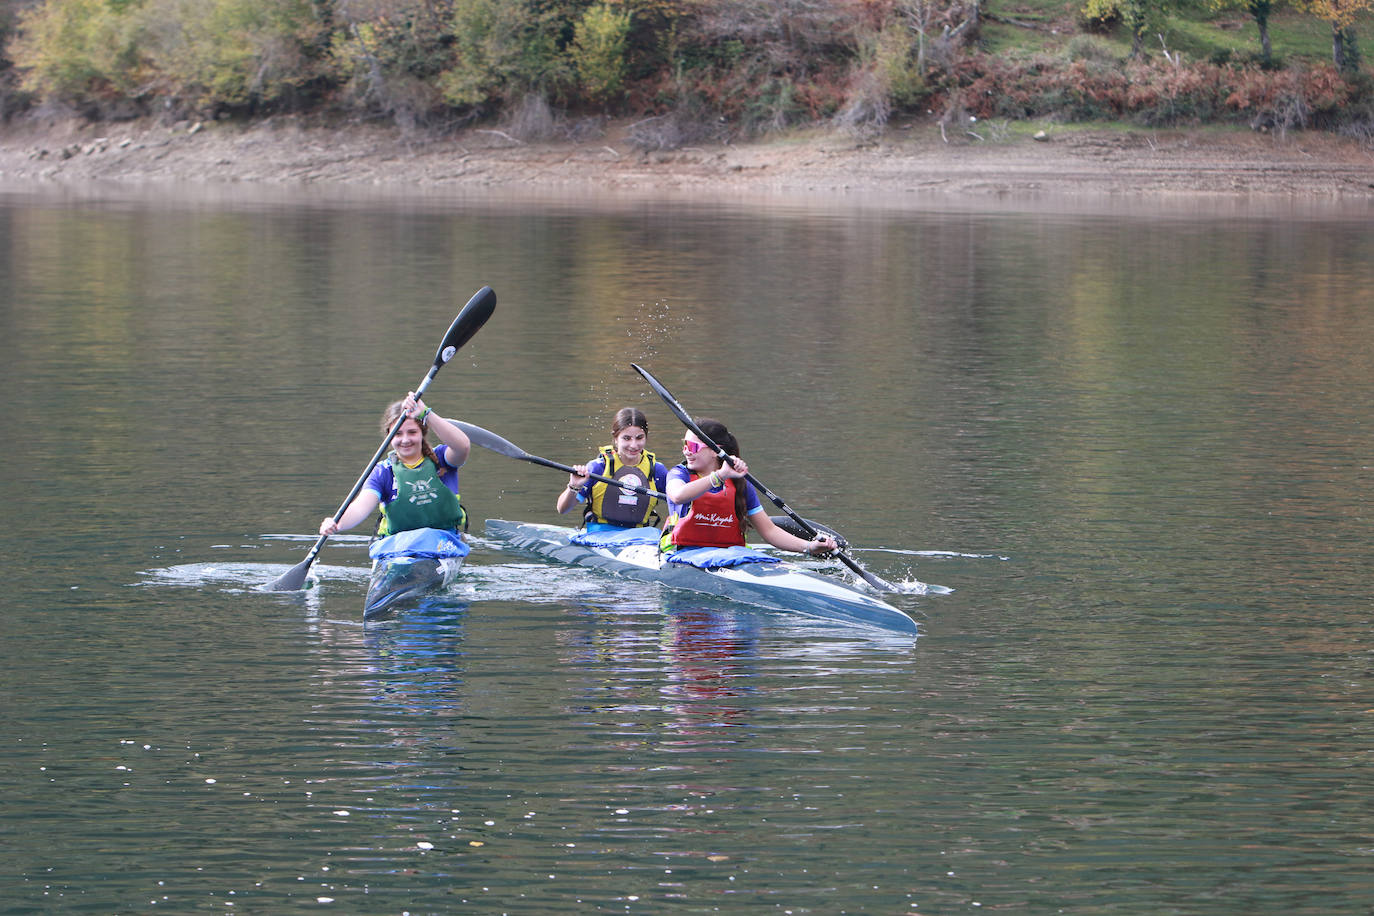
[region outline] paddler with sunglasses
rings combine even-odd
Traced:
[[[682,449],[684,462],[668,470],[665,489],[668,500],[669,516],[665,524],[661,547],[665,551],[686,547],[728,547],[745,545],[745,523],[751,524],[764,540],[779,549],[823,557],[839,547],[831,536],[821,535],[809,541],[783,530],[765,512],[754,487],[745,478],[749,467],[739,456],[738,441],[719,420],[698,417],[695,422],[702,432],[730,455],[731,460],[725,463],[690,430],[685,432]]]

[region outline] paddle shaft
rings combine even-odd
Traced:
[[[648,488],[606,476],[588,472],[582,476],[633,492],[665,500],[667,495]],[[551,460],[532,455],[527,455],[520,459],[533,463],[572,474],[576,473],[574,468]]]
[[[805,531],[788,516],[784,515],[774,515],[769,518],[777,526],[799,537],[805,537]],[[842,548],[848,546],[848,542],[842,535],[830,528],[812,519],[806,519],[808,525],[819,533],[831,536]]]
[[[460,421],[452,421],[467,434],[473,443],[508,457],[572,474],[577,474],[573,467],[528,453],[496,434],[475,425]],[[589,473],[582,475],[623,489],[661,499],[666,501],[666,495],[648,488],[606,476]]]
[[[663,385],[646,370],[636,364],[630,365],[650,384],[680,421],[714,452],[723,464],[727,463],[734,468],[732,457],[708,436],[701,429],[682,406]],[[806,537],[815,538],[820,533],[809,522],[794,511],[776,494],[771,491],[750,473],[746,472],[744,478],[796,523]],[[850,570],[874,587],[890,591],[899,591],[895,586],[865,569],[848,555],[841,546],[834,553]]]

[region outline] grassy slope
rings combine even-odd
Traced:
[[[1060,53],[1079,30],[1077,12],[1081,4],[1063,0],[996,0],[985,7],[992,19],[983,25],[983,39],[986,50],[1006,54]],[[1182,51],[1186,60],[1201,61],[1229,52],[1234,59],[1249,59],[1260,51],[1256,22],[1243,9],[1214,12],[1201,6],[1190,11],[1171,16],[1163,38],[1170,52]],[[1330,62],[1332,50],[1330,23],[1291,9],[1282,9],[1271,16],[1269,28],[1274,59],[1287,64]],[[1364,14],[1355,24],[1356,35],[1363,39],[1359,48],[1366,62],[1374,59],[1374,14]],[[1113,34],[1098,37],[1123,58],[1129,54],[1130,37],[1126,29],[1119,26]],[[1145,44],[1148,51],[1157,55],[1161,48],[1158,36]],[[1033,29],[1012,24],[1007,20],[1035,25]]]

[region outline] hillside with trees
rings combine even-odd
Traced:
[[[1374,82],[1357,37],[1374,19],[1374,0],[821,0],[72,0],[3,0],[0,4],[0,116],[6,118],[71,116],[103,121],[152,117],[169,120],[251,119],[289,112],[395,124],[404,130],[433,132],[486,123],[525,140],[595,136],[611,118],[631,119],[630,141],[645,151],[760,137],[795,127],[823,125],[861,140],[879,135],[893,118],[928,119],[952,130],[1038,119],[1166,126],[1223,123],[1276,131],[1311,129],[1338,132],[1374,144]]]

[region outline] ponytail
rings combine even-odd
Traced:
[[[713,442],[729,455],[741,457],[738,441],[720,421],[710,417],[699,417],[694,420],[698,428]],[[735,513],[743,536],[745,530],[747,501],[745,494],[745,481],[740,477],[734,488]]]

